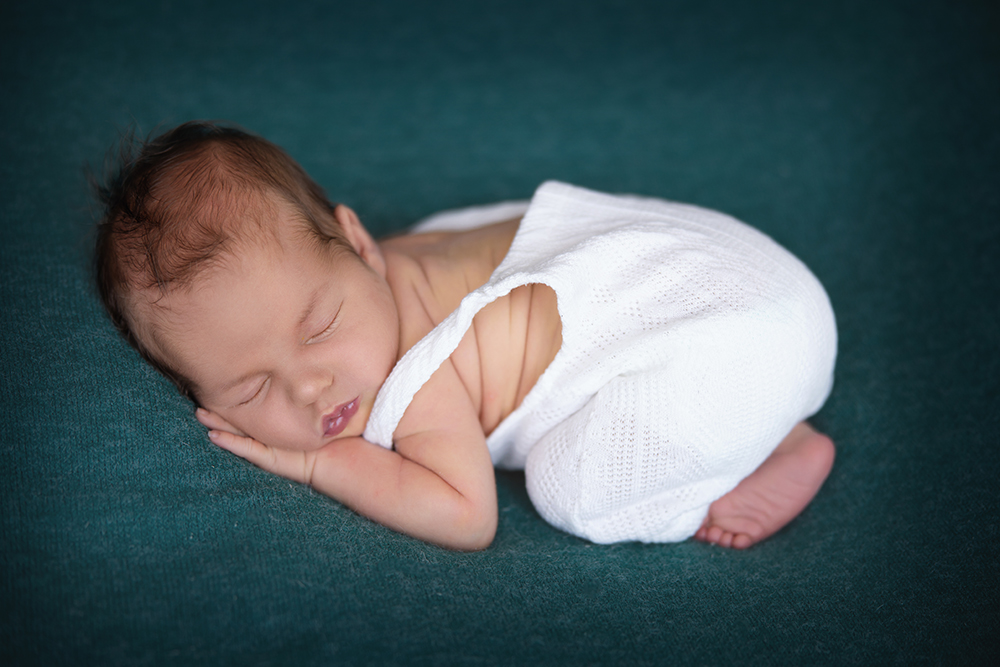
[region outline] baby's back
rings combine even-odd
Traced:
[[[544,284],[528,284],[516,288],[494,300],[476,313],[471,326],[451,355],[451,359],[479,416],[485,434],[489,434],[519,405],[551,362],[561,345],[561,323],[553,290]],[[467,295],[485,284],[506,255],[520,223],[520,217],[468,230],[407,235],[387,240],[383,247],[389,269],[387,278],[396,297],[402,332],[401,356],[456,310]]]

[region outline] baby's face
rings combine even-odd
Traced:
[[[194,384],[199,401],[238,429],[267,445],[294,450],[314,450],[338,437],[361,435],[378,391],[398,358],[398,317],[395,302],[384,276],[384,264],[368,250],[361,258],[345,250],[320,249],[298,236],[286,232],[278,243],[255,244],[223,259],[222,266],[208,270],[188,292],[167,295],[168,319],[162,337],[165,356]]]

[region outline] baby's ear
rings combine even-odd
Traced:
[[[348,207],[339,203],[334,210],[334,217],[340,225],[346,241],[350,244],[358,255],[373,269],[384,278],[386,274],[386,265],[379,246],[365,228],[356,213]]]

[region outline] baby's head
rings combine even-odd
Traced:
[[[186,396],[201,403],[201,378],[193,378],[190,350],[181,349],[193,335],[179,319],[178,310],[206,291],[205,284],[221,284],[217,274],[273,265],[267,258],[297,252],[334,259],[343,256],[359,260],[358,229],[345,231],[342,221],[347,215],[360,228],[355,216],[345,207],[333,207],[323,191],[292,158],[275,144],[232,127],[190,121],[124,153],[118,168],[97,190],[105,210],[98,227],[96,262],[99,293],[115,325],[148,362],[173,381]]]

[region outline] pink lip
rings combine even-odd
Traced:
[[[338,407],[337,409],[323,417],[322,424],[324,431],[324,437],[332,437],[341,433],[346,427],[348,423],[358,410],[359,404],[359,396],[351,401]]]

